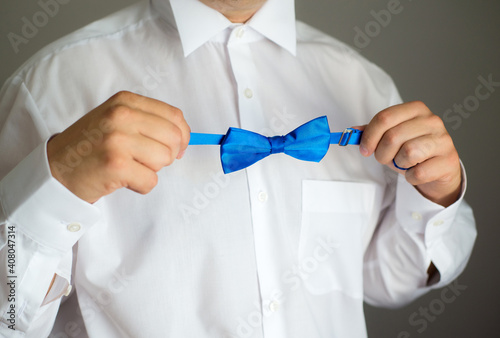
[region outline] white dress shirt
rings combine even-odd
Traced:
[[[436,288],[451,282],[466,266],[476,235],[473,213],[464,200],[465,172],[461,199],[446,209],[422,197],[404,178],[371,158],[360,156],[357,146],[332,146],[321,163],[303,162],[282,154],[272,155],[244,170],[227,175],[222,174],[218,146],[189,146],[184,158],[158,172],[159,184],[146,196],[122,188],[91,205],[76,197],[51,176],[46,156],[46,141],[120,90],[128,90],[167,102],[181,109],[193,132],[224,133],[228,127],[238,127],[269,135],[284,134],[315,117],[327,115],[332,132],[368,123],[376,112],[402,101],[390,77],[340,42],[300,22],[295,22],[293,0],[270,0],[245,24],[232,24],[223,15],[195,0],[154,0],[132,6],[65,37],[40,51],[9,79],[0,92],[0,249],[2,272],[0,279],[0,335],[11,337],[46,337],[50,332],[62,298],[71,285],[77,293],[79,310],[65,313],[66,330],[85,327],[89,337],[262,337],[271,338],[336,337],[367,337],[362,302],[383,306],[400,306],[431,289],[426,284],[428,267],[432,260],[442,276]],[[15,303],[8,300],[8,229],[15,229]],[[15,304],[15,331],[8,330],[10,305]],[[87,150],[82,147],[67,160],[75,166]],[[54,273],[58,278],[46,297]],[[100,141],[89,136],[89,144]]]

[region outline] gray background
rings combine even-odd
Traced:
[[[405,101],[422,100],[439,116],[456,103],[461,103],[475,93],[479,76],[486,78],[491,75],[496,82],[500,82],[500,0],[444,0],[440,1],[422,0],[401,0],[402,12],[393,15],[390,22],[378,31],[372,29],[368,46],[357,44],[357,49],[365,56],[386,70],[395,80]],[[475,211],[479,234],[472,258],[466,270],[458,279],[458,284],[463,286],[459,296],[447,304],[442,302],[441,291],[434,291],[405,307],[397,310],[378,309],[366,306],[366,317],[370,337],[398,338],[417,337],[498,337],[500,330],[499,307],[500,295],[499,250],[497,242],[500,232],[498,192],[500,187],[497,127],[500,121],[500,87],[497,87],[488,99],[480,101],[479,108],[458,124],[451,120],[446,123],[467,169],[469,186],[466,198]],[[0,83],[4,82],[10,74],[35,52],[48,43],[94,20],[134,2],[134,0],[71,0],[59,8],[59,12],[47,22],[29,42],[19,46],[19,52],[15,53],[7,38],[9,31],[21,35],[22,17],[30,19],[42,8],[33,0],[0,0]],[[354,27],[375,29],[373,11],[377,12],[388,7],[393,0],[356,1],[352,0],[296,0],[297,17],[356,48]],[[418,332],[422,325],[410,324],[409,319],[413,313],[430,307],[430,316],[425,331]]]

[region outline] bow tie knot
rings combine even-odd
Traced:
[[[286,137],[284,136],[274,136],[272,137],[268,137],[269,142],[270,144],[271,150],[270,152],[271,154],[282,153],[285,151],[285,141]]]

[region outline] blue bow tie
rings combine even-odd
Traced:
[[[359,144],[363,132],[356,129],[347,129],[343,132],[331,133],[326,116],[322,116],[307,122],[284,136],[278,136],[268,137],[249,131],[237,128],[230,128],[225,135],[214,134],[192,133],[189,145],[220,145],[221,162],[225,174],[243,169],[272,154],[279,153],[284,153],[300,160],[319,162],[326,155],[330,144],[336,144],[343,146],[350,144]]]

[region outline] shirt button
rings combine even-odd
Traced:
[[[434,222],[433,225],[435,226],[439,226],[444,224],[444,221],[442,220],[438,220]]]
[[[77,232],[81,230],[81,225],[78,223],[72,223],[67,226],[67,230],[71,232]]]
[[[269,310],[272,312],[274,312],[278,311],[279,307],[279,302],[275,301],[271,301],[273,302],[270,302],[269,306]]]
[[[244,93],[245,97],[247,97],[249,99],[253,97],[253,91],[251,89],[247,88],[248,89],[245,89]]]
[[[69,285],[68,286],[65,293],[64,292],[64,296],[67,296],[65,297],[69,296],[70,293],[72,289],[72,285],[71,284]]]
[[[418,221],[422,220],[422,216],[421,214],[417,212],[413,212],[411,216],[414,220]]]
[[[260,192],[259,192],[258,196],[258,200],[261,202],[266,202],[268,199],[268,194],[262,191]]]
[[[244,28],[243,27],[239,27],[238,29],[237,27],[236,33],[237,34],[235,34],[237,38],[242,38],[245,32]]]

